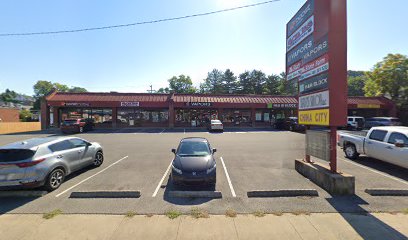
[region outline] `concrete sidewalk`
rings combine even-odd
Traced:
[[[172,220],[164,216],[142,216],[126,217],[122,215],[59,215],[47,220],[40,215],[24,215],[6,214],[0,216],[0,239],[14,240],[21,239],[34,239],[38,240],[47,239],[71,239],[75,240],[90,239],[100,240],[107,239],[117,240],[124,239],[235,239],[322,239],[408,239],[408,215],[381,213],[363,215],[349,214],[326,213],[322,214],[301,215],[285,214],[280,216],[268,215],[261,217],[257,217],[250,215],[239,215],[234,218],[213,215],[208,218],[195,219],[190,216],[182,216]]]

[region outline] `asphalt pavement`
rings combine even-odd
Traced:
[[[235,129],[220,133],[209,133],[202,130],[180,129],[171,130],[163,129],[121,129],[119,130],[98,130],[88,133],[74,135],[85,139],[101,143],[105,153],[105,163],[99,168],[91,168],[83,170],[68,177],[66,182],[58,190],[37,198],[9,197],[0,199],[0,213],[43,213],[58,209],[66,213],[86,213],[121,214],[132,211],[142,214],[161,214],[174,209],[187,213],[194,207],[199,207],[213,214],[224,214],[226,209],[233,209],[239,213],[252,213],[256,211],[273,212],[345,212],[357,213],[387,211],[401,211],[408,206],[408,197],[376,197],[368,195],[364,190],[373,187],[408,189],[408,171],[376,160],[363,158],[356,161],[347,160],[339,148],[339,170],[356,176],[356,195],[345,197],[332,196],[294,170],[294,160],[304,156],[304,134],[284,131],[273,131],[266,129]],[[179,141],[185,137],[206,137],[217,151],[216,155],[217,167],[217,183],[215,189],[201,188],[180,188],[173,185],[169,179],[169,168],[173,155],[170,150],[178,145]],[[247,198],[247,192],[257,190],[278,190],[281,189],[316,189],[319,197]],[[88,191],[140,191],[140,198],[90,198],[80,199],[71,197],[72,192],[86,192]],[[222,198],[182,198],[169,196],[171,191],[215,191],[222,193]],[[43,137],[55,134],[48,132],[46,133],[4,135],[0,137],[0,145],[33,137]]]

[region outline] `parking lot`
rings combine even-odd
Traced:
[[[131,211],[141,214],[162,214],[167,211],[175,209],[188,213],[192,207],[199,207],[213,214],[224,214],[226,209],[232,209],[240,213],[252,213],[256,211],[273,212],[349,212],[400,211],[408,206],[408,197],[399,196],[381,197],[371,196],[363,191],[368,188],[381,188],[408,189],[408,170],[363,157],[356,161],[346,160],[341,150],[338,151],[339,170],[354,175],[356,179],[356,195],[345,197],[334,197],[295,171],[294,160],[304,157],[304,135],[299,133],[261,129],[243,129],[218,133],[209,133],[205,131],[180,129],[175,130],[159,129],[123,129],[119,130],[99,130],[75,136],[101,143],[104,148],[105,162],[100,168],[89,168],[74,174],[66,179],[65,183],[57,190],[38,198],[18,197],[10,197],[0,198],[0,213],[43,213],[58,209],[66,213],[106,213],[119,214]],[[223,198],[188,198],[172,197],[170,193],[175,190],[182,191],[214,191],[214,189],[201,188],[175,187],[169,180],[169,170],[173,154],[170,150],[178,145],[179,141],[185,137],[206,137],[217,151],[216,155],[217,167],[217,182],[215,190],[221,192]],[[257,190],[276,190],[279,189],[317,189],[318,197],[247,198],[247,192]],[[71,197],[72,192],[86,192],[89,191],[140,191],[140,198],[88,198],[80,199]],[[0,137],[0,145],[29,138],[55,135],[51,133],[40,133],[36,134],[26,134],[4,135]]]

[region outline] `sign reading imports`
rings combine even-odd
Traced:
[[[298,118],[299,124],[305,125],[309,125],[328,126],[329,124],[330,117],[329,114],[329,109],[321,109],[317,110],[299,111],[299,116]]]
[[[140,103],[138,102],[121,102],[121,107],[139,107],[140,105]]]

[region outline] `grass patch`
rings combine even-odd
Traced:
[[[258,210],[256,211],[252,214],[256,217],[264,217],[266,215],[264,211]]]
[[[297,216],[300,215],[310,215],[311,213],[307,211],[305,211],[299,210],[301,211],[295,211],[290,213]]]
[[[194,207],[196,208],[192,208],[191,213],[190,213],[192,217],[197,219],[200,218],[209,218],[209,216],[208,212],[202,209],[198,208]]]
[[[402,213],[406,215],[408,215],[408,208],[407,208],[403,210]]]
[[[227,209],[225,213],[226,216],[228,217],[235,218],[237,215],[236,211],[232,209]]]
[[[169,210],[171,211],[167,211],[165,214],[168,218],[173,219],[175,219],[182,215],[180,211],[174,210]]]
[[[126,212],[125,216],[129,218],[132,218],[137,215],[137,213],[132,211],[127,211],[129,212]]]
[[[62,214],[63,212],[62,210],[58,209],[54,210],[50,212],[46,213],[43,214],[43,218],[46,219],[50,219],[56,217],[58,215]]]

